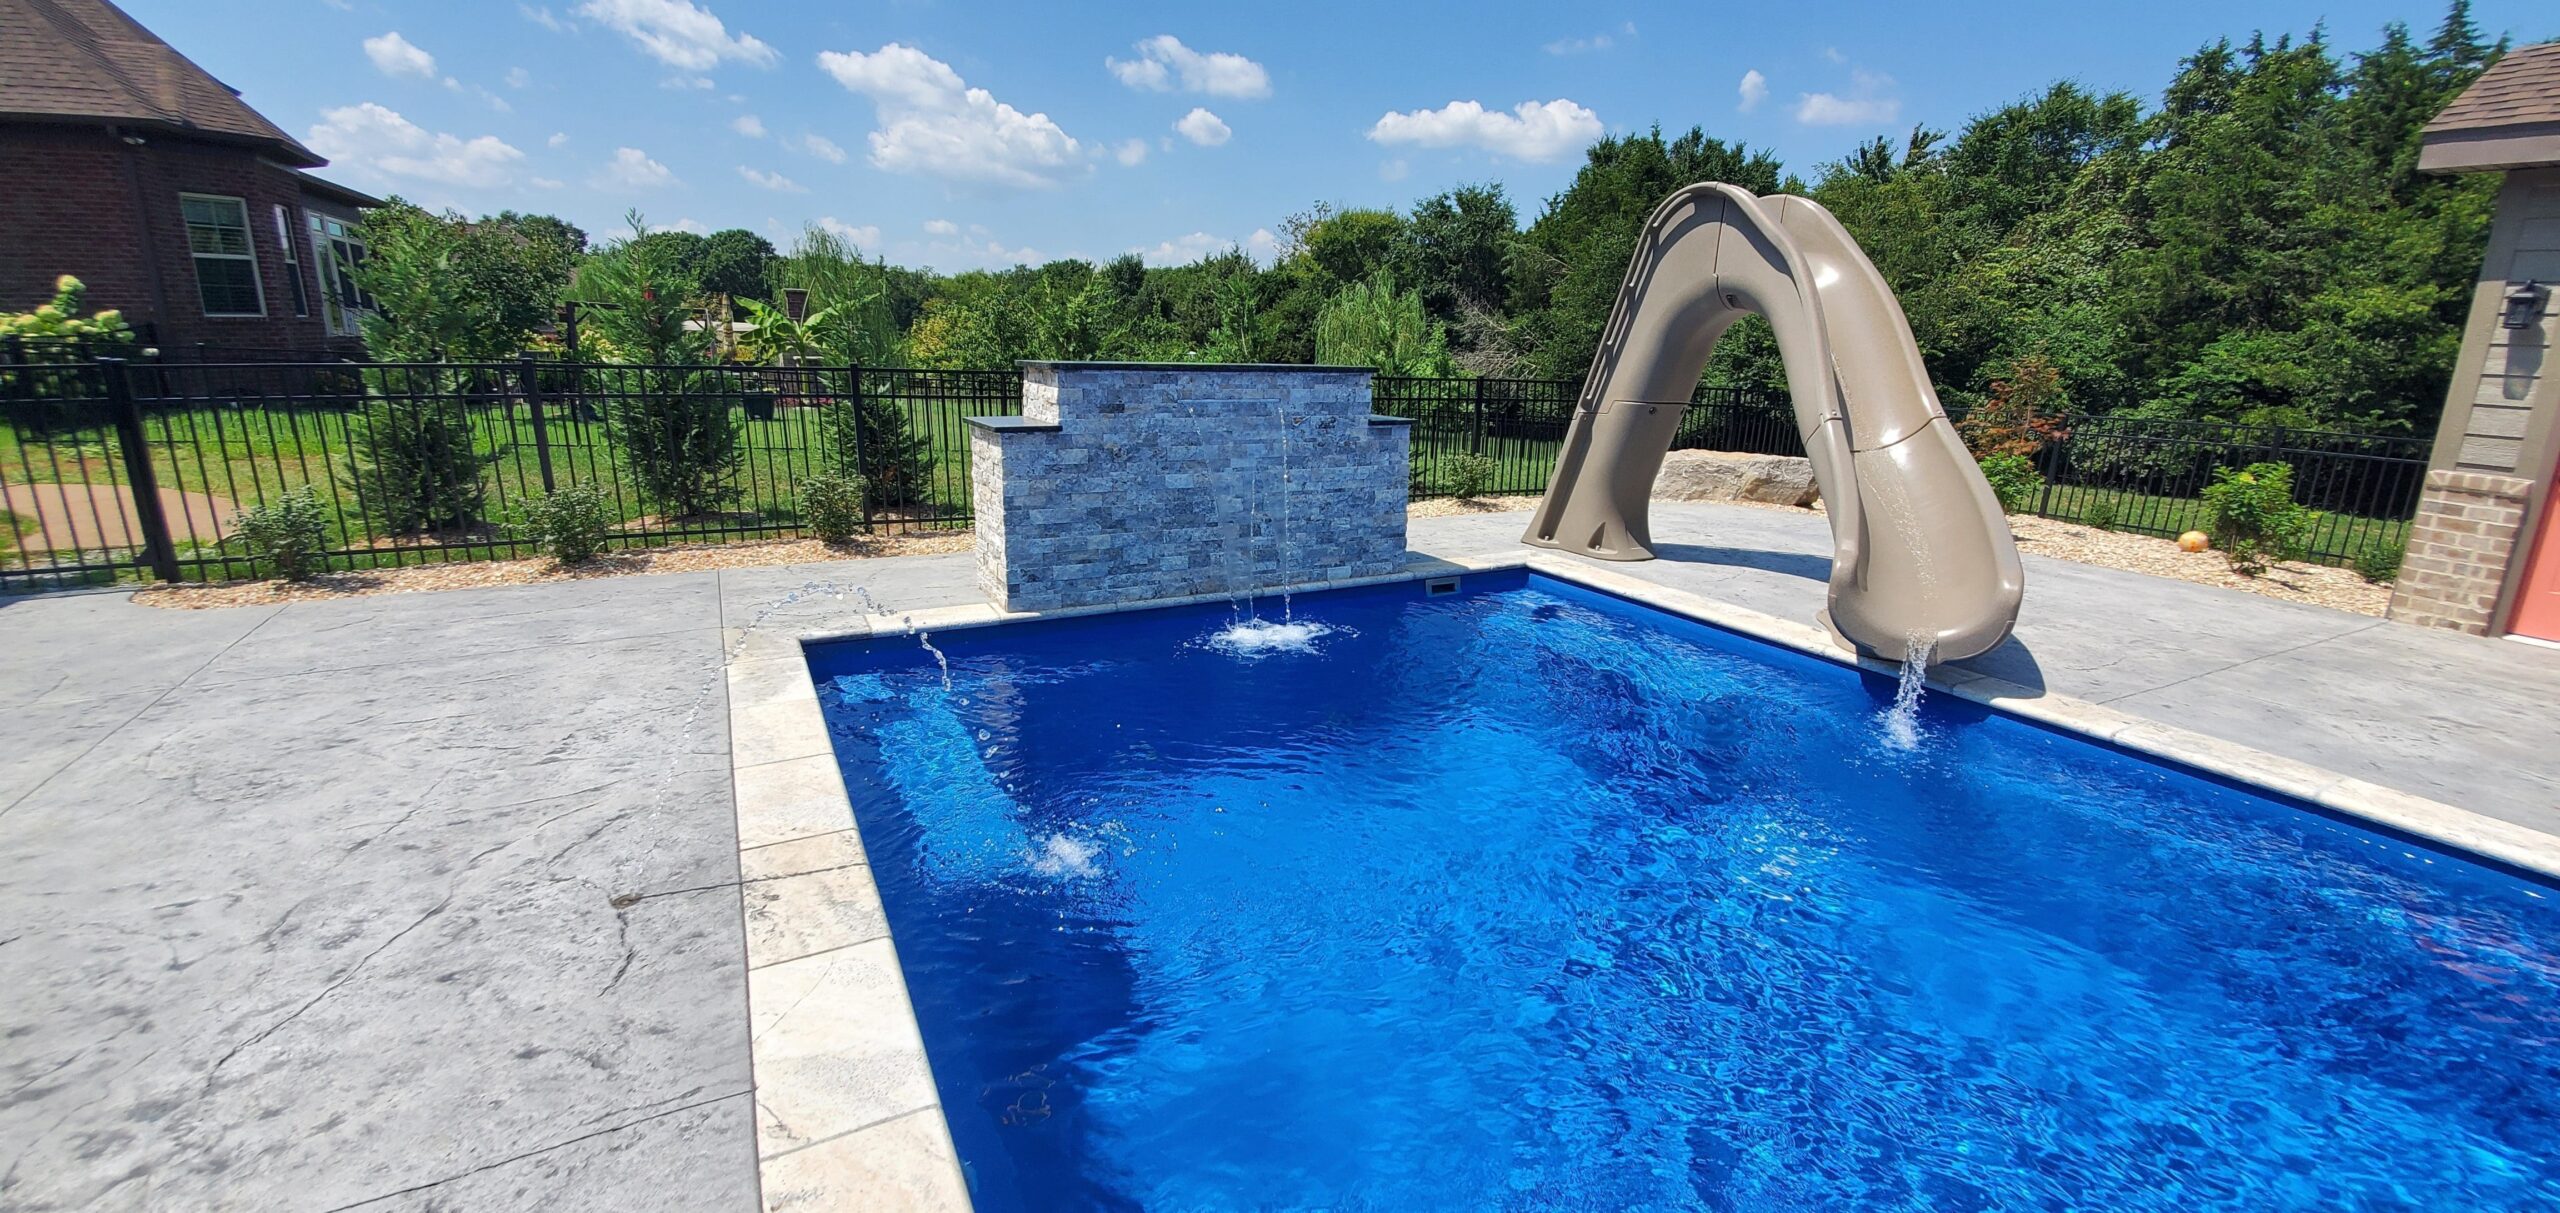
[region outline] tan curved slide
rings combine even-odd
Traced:
[[[1846,644],[1892,661],[1925,646],[1934,660],[1960,659],[1987,651],[2006,639],[2023,595],[2023,575],[2004,513],[1939,404],[1900,307],[1878,273],[1835,218],[1811,200],[1789,196],[1758,198],[1731,184],[1703,183],[1678,190],[1651,214],[1639,240],[1551,480],[1524,541],[1619,561],[1653,558],[1647,518],[1650,490],[1717,339],[1746,312],[1766,316],[1775,333],[1804,443],[1827,509],[1835,547],[1824,621]]]

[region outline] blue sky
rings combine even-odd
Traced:
[[[1249,6],[775,2],[771,0],[446,0],[430,4],[363,0],[125,0],[128,11],[336,163],[328,173],[355,186],[476,213],[509,208],[557,213],[604,237],[636,206],[657,226],[754,228],[782,243],[813,222],[837,228],[892,261],[952,270],[1139,250],[1155,262],[1182,261],[1233,244],[1264,250],[1285,216],[1314,202],[1397,206],[1460,182],[1501,181],[1529,216],[1570,177],[1582,146],[1601,133],[1690,126],[1773,150],[1803,174],[1873,135],[1947,126],[2066,76],[2098,89],[2157,90],[2179,57],[2214,37],[2304,30],[2323,19],[2338,46],[2368,48],[2388,20],[2432,30],[2440,4],[2323,0],[2051,4],[1831,4],[1707,5],[1625,9],[1489,0],[1459,5],[1262,4]],[[2474,9],[2482,28],[2528,41],[2560,32],[2543,0],[2489,0]]]

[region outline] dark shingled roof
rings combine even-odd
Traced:
[[[2560,122],[2560,41],[2516,49],[2500,59],[2429,123],[2425,129],[2427,135],[2483,131],[2497,128]]]
[[[97,121],[261,147],[274,157],[298,167],[317,167],[327,163],[248,106],[231,90],[105,0],[0,0],[0,120],[55,122]]]

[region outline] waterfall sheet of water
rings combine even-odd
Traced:
[[[1917,717],[1926,686],[1926,669],[1934,648],[1934,642],[1915,641],[1909,644],[1901,667],[1896,694],[1892,705],[1878,715],[1886,748],[1900,752],[1909,752],[1917,749],[1924,737]]]

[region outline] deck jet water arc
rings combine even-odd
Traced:
[[[1676,190],[1646,221],[1527,543],[1616,560],[1652,559],[1647,507],[1653,484],[1715,343],[1744,313],[1764,315],[1775,332],[1798,423],[1828,513],[1835,549],[1822,621],[1843,644],[1891,661],[1933,647],[1935,660],[1963,659],[1992,649],[2010,633],[2023,593],[2022,570],[2005,516],[1980,470],[1943,412],[1898,302],[1855,242],[1827,210],[1800,196],[1759,197],[1728,183],[1701,183]]]

